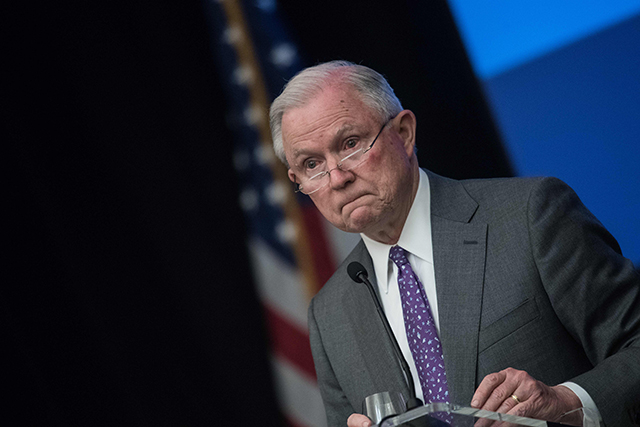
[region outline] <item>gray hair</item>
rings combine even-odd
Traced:
[[[379,116],[381,121],[385,121],[395,116],[404,109],[391,87],[383,76],[377,72],[367,67],[346,61],[331,61],[304,69],[291,79],[285,86],[282,92],[272,103],[270,109],[270,122],[274,152],[283,163],[287,164],[283,144],[281,123],[285,112],[294,108],[302,107],[330,83],[339,82],[348,84],[360,94],[361,100]]]

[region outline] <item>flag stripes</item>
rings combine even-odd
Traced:
[[[277,160],[273,151],[268,118],[270,101],[279,93],[284,83],[301,68],[295,46],[289,41],[276,12],[275,1],[203,0],[211,30],[211,42],[217,63],[226,82],[225,87],[229,107],[228,122],[234,134],[234,159],[240,190],[240,204],[244,211],[250,232],[248,243],[256,285],[262,302],[272,349],[272,365],[279,403],[289,425],[303,427],[327,425],[317,382],[309,343],[306,313],[310,299],[335,270],[334,252],[335,244],[325,231],[325,221],[307,196],[296,195],[288,178],[286,167]]]

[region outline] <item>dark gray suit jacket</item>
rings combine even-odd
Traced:
[[[455,181],[428,172],[431,191],[431,213],[434,262],[440,318],[440,334],[452,403],[468,405],[477,386],[485,375],[510,367],[523,370],[549,386],[571,380],[580,385],[591,395],[608,427],[638,424],[640,392],[640,277],[630,261],[621,256],[618,244],[565,183],[553,178],[473,180]],[[375,286],[372,261],[362,240],[310,304],[309,317],[311,344],[320,387],[330,427],[344,425],[352,412],[361,412],[362,399],[375,392],[396,390],[409,395],[403,374],[365,286],[351,281],[345,269],[350,262],[358,261],[366,267]]]

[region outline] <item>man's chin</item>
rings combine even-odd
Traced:
[[[346,226],[346,231],[354,233],[361,233],[365,232],[370,225],[374,219],[371,209],[367,206],[359,206],[354,209],[349,213],[347,218],[345,222]]]

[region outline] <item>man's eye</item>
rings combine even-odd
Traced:
[[[345,145],[345,148],[350,149],[355,148],[358,144],[357,140],[353,139],[351,139],[347,141]]]
[[[317,162],[314,160],[310,160],[305,163],[305,169],[310,170],[312,170],[317,167]]]

